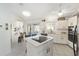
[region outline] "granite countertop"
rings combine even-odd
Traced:
[[[47,37],[47,40],[41,43],[38,42],[32,39],[33,38],[40,38],[38,37],[42,35],[38,35],[36,36],[29,37],[25,39],[26,41],[34,45],[35,46],[39,46],[44,44],[50,41],[51,40],[53,40],[53,37],[48,36],[44,36]]]

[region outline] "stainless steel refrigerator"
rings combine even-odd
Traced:
[[[74,56],[78,56],[78,38],[77,29],[77,25],[73,26],[68,26],[68,40],[72,42],[73,44],[73,50]]]

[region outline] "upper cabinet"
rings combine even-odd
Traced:
[[[57,33],[62,32],[67,30],[67,20],[63,20],[61,21],[57,21],[57,23],[55,25],[55,30]]]
[[[77,16],[75,16],[68,19],[68,26],[73,26],[77,25]]]

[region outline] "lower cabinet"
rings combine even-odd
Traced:
[[[53,56],[53,43],[51,42],[49,43],[48,43],[44,45],[44,49],[43,49],[40,51],[39,52],[41,56]]]
[[[40,54],[42,56],[52,56],[53,55],[52,50],[50,47],[46,49],[41,51]]]
[[[66,44],[68,44],[68,35],[59,34],[55,34],[54,37],[54,43]]]
[[[39,46],[35,46],[29,43],[27,45],[27,55],[30,56],[53,56],[53,40],[51,40]]]

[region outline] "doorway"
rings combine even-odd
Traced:
[[[23,32],[23,22],[19,21],[17,21],[11,25],[11,47],[13,48],[17,46],[18,44],[18,38],[21,32],[22,34]]]

